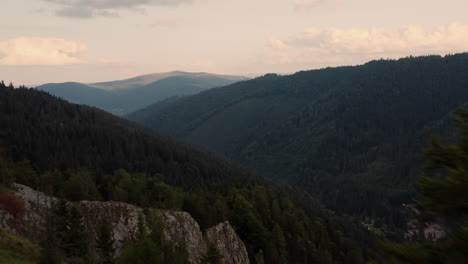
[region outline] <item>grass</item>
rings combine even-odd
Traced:
[[[39,247],[28,240],[20,237],[12,233],[0,228],[0,264],[35,264],[39,256]]]

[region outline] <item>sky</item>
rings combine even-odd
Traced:
[[[282,74],[331,66],[362,64],[370,60],[433,54],[468,52],[468,0],[462,0],[118,0],[2,0],[2,14],[0,18],[0,79],[16,84],[37,85],[50,82],[76,81],[81,82],[93,82],[123,79],[143,74],[176,70],[253,76],[273,72]]]

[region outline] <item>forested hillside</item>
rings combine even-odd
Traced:
[[[46,91],[52,94],[74,103],[98,107],[109,112],[120,115],[128,113],[174,96],[178,96],[195,94],[207,89],[231,84],[244,78],[237,76],[227,76],[202,73],[170,72],[170,73],[141,76],[126,80],[101,83],[89,84],[75,83],[71,82],[65,83],[52,83],[39,86],[37,89]]]
[[[123,119],[118,118],[99,109],[72,104],[43,92],[29,89],[23,89],[1,88],[2,100],[0,107],[0,144],[15,161],[29,160],[32,166],[40,171],[57,167],[70,168],[74,169],[82,167],[109,172],[122,168],[131,171],[143,172],[153,175],[158,173],[164,175],[166,180],[170,183],[186,187],[196,188],[208,183],[213,184],[224,182],[239,177],[244,174],[224,161],[213,156],[187,147],[161,135],[155,136],[148,130]]]
[[[349,263],[362,263],[377,256],[374,237],[362,224],[350,217],[334,213],[325,209],[309,195],[297,189],[278,188],[259,179],[217,157],[173,141],[168,138],[154,134],[134,124],[94,108],[72,104],[43,92],[32,89],[7,87],[1,82],[0,87],[0,144],[3,148],[0,160],[0,192],[10,192],[12,182],[18,182],[71,201],[88,200],[121,201],[146,207],[188,211],[204,229],[227,219],[245,243],[252,263]],[[134,258],[140,250],[147,250],[148,244],[136,243],[133,248]],[[40,243],[49,240],[40,238],[37,242],[46,250],[49,245]],[[88,263],[83,254],[77,263]],[[64,254],[72,249],[65,248]],[[155,248],[159,241],[153,241]]]
[[[373,218],[388,225],[405,225],[400,204],[412,201],[415,197],[413,183],[422,166],[421,149],[427,146],[429,134],[453,134],[450,124],[451,112],[468,102],[468,53],[442,57],[436,56],[373,61],[360,66],[331,68],[300,72],[285,77],[272,74],[183,98],[160,108],[153,106],[130,115],[129,119],[137,121],[191,143],[202,145],[228,157],[240,164],[251,167],[277,181],[303,187],[310,193],[319,197],[331,209],[350,214]]]

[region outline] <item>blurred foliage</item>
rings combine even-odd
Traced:
[[[447,233],[446,238],[438,242],[431,242],[404,244],[385,244],[384,249],[393,255],[395,260],[401,263],[468,263],[468,257],[468,111],[458,109],[456,123],[460,132],[460,137],[457,144],[443,145],[437,137],[433,137],[431,147],[424,152],[428,161],[427,166],[431,173],[420,178],[418,184],[422,196],[417,206],[422,212],[421,221],[427,221],[434,220],[443,221]]]

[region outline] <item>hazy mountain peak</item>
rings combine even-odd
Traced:
[[[137,76],[129,79],[97,83],[87,84],[71,82],[51,84],[47,84],[37,87],[37,89],[46,91],[74,103],[83,104],[99,107],[109,112],[120,115],[135,111],[162,100],[175,96],[195,94],[204,90],[234,83],[234,82],[248,79],[242,76],[220,75],[202,72],[184,72],[179,70],[162,73],[156,73]]]
[[[116,90],[130,88],[134,88],[138,86],[142,86],[170,77],[178,76],[195,77],[217,77],[235,81],[245,80],[249,78],[241,76],[231,75],[222,75],[203,72],[188,72],[177,70],[172,71],[160,73],[153,73],[142,75],[137,76],[127,79],[105,82],[91,83],[87,85],[97,88],[108,90]]]

